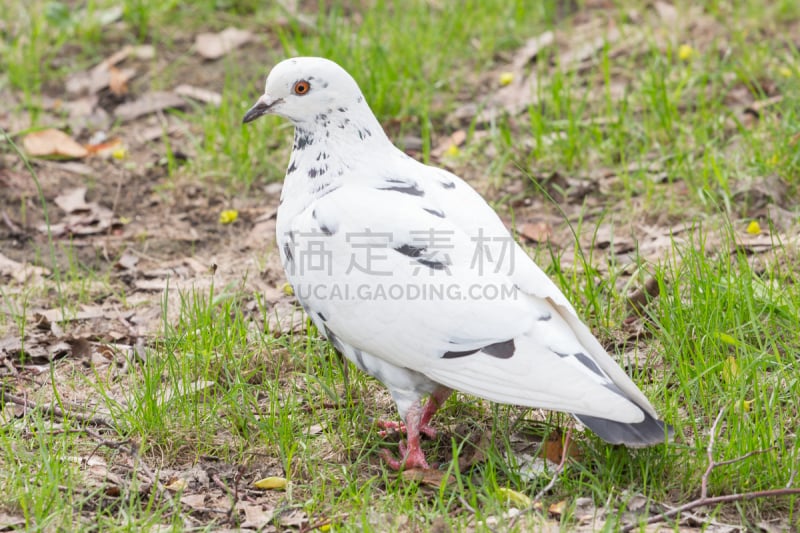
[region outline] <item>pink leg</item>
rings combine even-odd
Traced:
[[[435,438],[437,431],[430,425],[430,421],[435,413],[452,393],[451,389],[442,387],[430,395],[421,416],[420,423],[420,432],[430,438]],[[392,432],[397,432],[406,433],[406,427],[403,422],[378,420],[374,423],[380,428],[379,435],[383,437]]]
[[[399,448],[402,459],[399,460],[394,457],[390,451],[385,449],[381,451],[381,456],[388,466],[394,470],[411,469],[430,469],[420,445],[420,422],[422,414],[422,410],[419,404],[414,404],[409,410],[406,416],[406,421],[405,425],[407,434],[407,440],[405,443],[401,442]]]
[[[436,435],[436,431],[430,424],[431,419],[436,412],[452,393],[451,389],[445,387],[441,387],[432,393],[429,398],[423,411],[420,421],[420,432],[433,439]]]
[[[446,388],[441,388],[432,393],[423,410],[418,404],[411,407],[406,416],[405,430],[407,434],[407,442],[400,442],[399,449],[402,459],[396,459],[389,450],[381,450],[381,456],[388,466],[394,470],[409,469],[430,469],[420,445],[421,432],[432,438],[436,435],[436,431],[429,423],[433,415],[449,396],[452,391]],[[382,428],[401,428],[403,424],[394,424],[383,422],[379,422]]]

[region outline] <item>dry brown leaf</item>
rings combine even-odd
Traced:
[[[574,67],[593,56],[597,52],[607,45],[613,43],[619,39],[621,35],[620,31],[615,27],[607,28],[600,26],[598,22],[593,21],[586,24],[573,28],[569,33],[569,41],[572,46],[567,50],[560,54],[559,61],[561,65],[566,66]]]
[[[54,201],[58,207],[68,214],[78,211],[87,211],[90,205],[86,202],[85,197],[87,190],[86,186],[68,190],[68,191],[57,196]]]
[[[109,86],[112,79],[112,68],[131,56],[141,59],[151,59],[155,53],[154,48],[149,45],[144,45],[135,47],[128,45],[119,50],[88,71],[79,72],[72,75],[67,79],[66,86],[67,92],[73,94],[85,93],[95,94]],[[127,68],[117,70],[115,83],[119,89],[119,84],[125,85],[136,73],[135,69]]]
[[[308,522],[308,517],[306,513],[299,509],[294,509],[280,515],[279,521],[280,525],[286,527],[300,527],[304,525]]]
[[[678,18],[678,13],[676,8],[672,5],[666,2],[658,0],[653,4],[654,9],[662,20],[667,24],[672,24],[676,22]]]
[[[13,260],[0,253],[0,278],[7,277],[13,278],[17,283],[22,284],[29,282],[38,284],[41,277],[49,275],[49,271],[45,268],[31,265],[27,263],[21,263]]]
[[[132,75],[113,66],[109,68],[109,90],[116,96],[121,97],[128,93],[128,88],[127,83]]]
[[[93,155],[97,155],[103,157],[109,157],[115,152],[124,148],[122,140],[118,138],[116,138],[96,144],[86,145],[86,147]]]
[[[438,158],[442,157],[446,152],[454,147],[460,147],[466,141],[467,133],[462,128],[454,132],[449,136],[441,141],[431,152],[431,156]]]
[[[180,96],[189,98],[217,107],[221,106],[222,96],[220,93],[206,89],[185,84],[181,84],[174,89],[174,93]]]
[[[529,241],[537,243],[547,243],[552,239],[553,229],[547,222],[532,222],[530,223],[523,223],[519,225],[517,230],[520,235],[524,237]]]
[[[109,310],[99,306],[82,305],[80,310],[76,312],[68,312],[65,314],[60,308],[45,310],[38,310],[33,313],[33,317],[40,321],[43,319],[50,323],[55,322],[62,322],[82,320],[87,320],[104,317],[109,317]]]
[[[82,146],[65,133],[55,129],[46,129],[40,131],[28,134],[23,139],[23,146],[27,153],[32,157],[47,157],[82,158],[88,156],[88,151]]]
[[[181,503],[195,509],[200,509],[205,507],[205,501],[206,497],[205,494],[191,494],[180,497],[180,501]]]
[[[114,115],[122,121],[130,121],[140,117],[170,108],[181,108],[186,106],[185,100],[181,97],[171,92],[157,91],[153,91],[145,94],[135,101],[125,103],[117,107],[114,111]]]
[[[560,517],[563,514],[567,507],[567,500],[562,500],[558,502],[553,504],[548,507],[548,513],[556,517]]]
[[[402,470],[401,477],[407,481],[415,481],[438,489],[442,484],[444,482],[449,485],[455,482],[455,478],[451,475],[447,475],[444,471],[432,469],[407,469],[409,470]]]
[[[469,440],[471,445],[459,456],[459,466],[462,471],[474,465],[484,462],[486,458],[486,451],[491,447],[491,439],[488,433],[481,431],[477,443],[473,443],[471,434]]]
[[[551,31],[547,31],[526,41],[524,45],[515,52],[511,65],[511,70],[514,74],[515,78],[524,74],[524,69],[528,64],[534,60],[541,50],[553,44],[555,40],[555,34]]]
[[[7,529],[15,530],[17,525],[21,526],[26,524],[25,518],[20,516],[13,516],[8,514],[4,512],[0,512],[0,529],[6,530]]]
[[[542,443],[542,447],[540,452],[540,456],[556,464],[560,464],[564,453],[563,440],[561,432],[550,433],[547,440]],[[575,440],[570,439],[568,443],[567,457],[575,459],[581,459],[582,453]]]
[[[252,33],[248,31],[230,27],[219,33],[202,33],[197,35],[195,41],[195,48],[199,55],[206,59],[213,60],[217,59],[248,42],[252,37]]]

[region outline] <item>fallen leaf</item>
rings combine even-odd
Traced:
[[[114,110],[114,115],[122,121],[130,121],[140,117],[170,108],[181,108],[186,106],[185,100],[181,97],[171,92],[157,91],[153,91],[145,94],[135,101],[122,104]]]
[[[547,439],[542,444],[542,448],[540,452],[540,456],[555,464],[560,464],[564,453],[564,438],[559,430],[549,434]],[[579,459],[582,454],[577,444],[574,440],[570,439],[568,443],[567,457],[575,459]]]
[[[128,88],[127,83],[133,75],[133,72],[121,70],[113,66],[109,68],[109,90],[116,96],[121,97],[128,93]]]
[[[193,494],[189,495],[181,496],[180,501],[181,503],[195,509],[204,508],[205,500],[206,496],[203,494]]]
[[[272,476],[254,482],[253,484],[256,488],[264,490],[285,490],[287,486],[287,482],[286,478],[276,476]]]
[[[167,484],[165,486],[166,489],[175,492],[181,491],[185,489],[188,485],[187,481],[180,477],[176,477]]]
[[[451,155],[455,155],[452,151],[455,146],[457,155],[458,148],[466,141],[467,133],[462,128],[454,132],[449,136],[441,141],[431,152],[431,156],[438,158],[446,154]]]
[[[60,157],[76,159],[88,156],[88,151],[82,146],[65,133],[55,129],[46,129],[40,131],[28,134],[23,139],[23,146],[27,153],[32,157]]]
[[[195,50],[203,57],[210,60],[217,59],[248,42],[252,37],[252,33],[248,31],[230,27],[219,33],[202,33],[197,35],[195,41]]]
[[[109,156],[109,155],[113,157],[113,154],[120,149],[124,149],[122,140],[118,138],[115,138],[110,140],[105,141],[95,144],[88,144],[85,146],[90,153],[103,157]]]
[[[177,95],[189,98],[217,107],[221,106],[222,99],[222,95],[217,92],[189,85],[183,84],[176,87],[173,91]]]
[[[0,529],[6,530],[7,529],[15,530],[17,526],[21,526],[26,524],[25,518],[20,516],[13,516],[8,514],[4,512],[0,512]]]
[[[563,514],[567,507],[567,500],[562,500],[558,502],[553,504],[548,507],[548,513],[555,516],[555,517],[559,517]]]
[[[308,518],[305,512],[299,509],[295,509],[281,514],[279,521],[280,525],[286,527],[300,527],[304,525],[308,522]]]
[[[674,6],[661,0],[654,2],[653,6],[659,16],[665,23],[670,24],[674,23],[678,18],[678,12]]]
[[[722,372],[722,376],[725,383],[730,384],[735,381],[740,373],[737,360],[734,356],[729,356],[723,365]]]
[[[649,277],[646,281],[643,287],[637,289],[628,295],[627,306],[630,314],[629,316],[642,314],[648,303],[657,296],[659,295],[660,288],[658,279],[654,277]]]
[[[86,202],[85,197],[87,190],[86,186],[68,190],[68,191],[57,196],[54,201],[58,207],[62,209],[66,213],[73,213],[79,211],[87,211],[90,205]]]
[[[532,500],[526,495],[512,489],[503,487],[499,487],[497,490],[498,495],[502,498],[521,508],[527,508],[531,506]]]
[[[38,310],[31,313],[35,320],[41,317],[50,322],[64,322],[82,320],[87,320],[104,317],[109,318],[109,311],[103,307],[95,306],[83,305],[80,310],[74,312],[66,311],[66,312],[59,308],[46,310]]]
[[[29,282],[32,284],[38,284],[41,277],[49,275],[49,271],[45,268],[31,265],[27,263],[21,263],[13,260],[0,253],[0,278],[7,276],[13,278],[18,284],[24,284]]]
[[[528,241],[536,243],[546,243],[550,241],[553,231],[552,227],[547,222],[533,222],[531,223],[523,223],[518,226],[517,230],[519,234],[527,239]]]
[[[245,517],[245,521],[239,526],[242,528],[250,528],[259,530],[272,521],[274,516],[274,512],[272,509],[266,510],[262,508],[262,505],[248,503],[240,501],[236,505],[236,509],[244,511]]]
[[[442,483],[451,484],[455,482],[455,478],[443,471],[434,469],[408,469],[402,471],[401,476],[405,481],[413,481],[436,488],[441,487]]]

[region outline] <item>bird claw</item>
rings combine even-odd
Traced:
[[[382,449],[379,453],[380,457],[388,467],[396,471],[416,469],[429,470],[430,468],[421,449],[409,450],[404,441],[399,444],[399,449],[402,459],[397,459],[389,449]]]
[[[407,434],[405,423],[394,421],[378,420],[374,423],[380,429],[377,434],[382,437],[385,437],[391,433],[395,432]],[[428,424],[420,425],[419,432],[432,440],[437,436],[437,430]]]

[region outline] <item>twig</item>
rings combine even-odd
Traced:
[[[4,366],[6,367],[12,376],[17,377],[19,376],[19,372],[13,364],[8,357],[6,353],[3,353],[0,357]]]
[[[231,505],[227,513],[227,519],[230,523],[234,523],[234,515],[238,501],[238,483],[235,484],[237,491],[232,491],[221,479],[217,474],[212,474],[211,478],[215,485],[221,489],[232,498]],[[237,478],[239,477],[237,473]]]
[[[6,400],[29,409],[36,410],[55,416],[61,419],[66,419],[71,418],[90,425],[115,429],[113,423],[105,417],[99,416],[92,416],[74,412],[66,412],[59,407],[54,405],[41,405],[22,397],[5,392],[0,394],[0,400]]]
[[[317,530],[325,526],[331,525],[334,521],[341,522],[347,519],[349,515],[345,513],[346,514],[339,515],[332,517],[326,518],[316,522],[310,523],[299,530],[299,533],[308,533],[312,531]]]
[[[534,504],[540,500],[544,495],[552,489],[566,465],[567,460],[572,428],[570,427],[567,431],[564,441],[562,451],[562,455],[559,463],[550,481],[537,493],[533,499]]]
[[[800,495],[800,488],[790,488],[794,473],[786,488],[730,494],[712,497],[708,497],[708,484],[711,473],[718,467],[739,462],[752,456],[768,452],[771,449],[756,450],[730,460],[720,461],[715,461],[713,451],[717,436],[718,428],[725,411],[725,406],[719,412],[711,428],[709,440],[706,450],[708,465],[701,479],[700,497],[683,505],[651,517],[644,523],[648,525],[665,521],[680,514],[698,507],[764,498],[794,495]],[[640,523],[626,525],[619,531],[626,533],[639,528]]]
[[[568,428],[563,444],[561,458],[559,463],[556,468],[554,473],[550,480],[533,498],[530,506],[511,518],[508,525],[509,530],[513,528],[518,518],[536,509],[537,505],[543,496],[553,488],[564,469],[568,458],[568,453],[570,442],[572,428]]]
[[[9,217],[5,209],[2,214],[3,221],[13,234],[21,235],[22,231]]]

